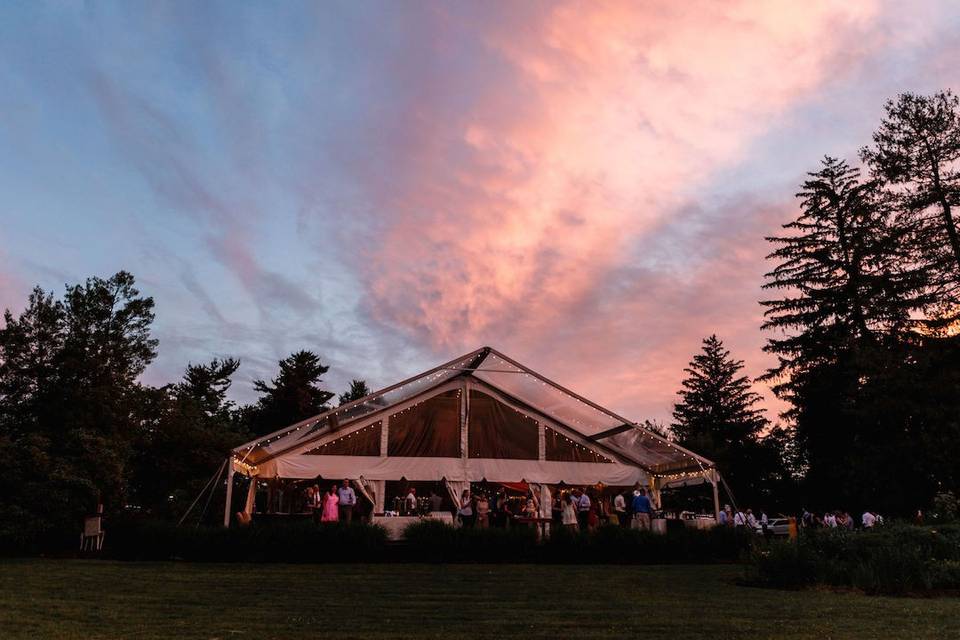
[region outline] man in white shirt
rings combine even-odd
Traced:
[[[405,499],[405,504],[407,515],[416,515],[418,511],[418,505],[415,490],[415,488],[411,486]]]
[[[340,522],[351,523],[354,509],[356,502],[356,495],[354,489],[351,487],[348,479],[344,479],[341,486],[337,490],[339,502],[338,503],[339,518]]]
[[[757,527],[757,521],[751,509],[748,508],[746,512],[746,524],[751,530],[755,530]]]
[[[876,523],[876,517],[873,513],[869,511],[864,511],[862,518],[862,525],[864,529],[868,529],[873,527]]]
[[[618,519],[618,523],[622,528],[626,528],[628,526],[627,519],[625,498],[622,493],[618,493],[614,499],[614,511]]]

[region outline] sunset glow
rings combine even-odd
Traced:
[[[716,332],[755,377],[771,362],[762,352],[760,289],[770,249],[763,240],[793,215],[797,185],[825,152],[852,160],[877,123],[885,100],[901,91],[927,92],[960,84],[956,54],[960,9],[948,2],[911,3],[910,8],[881,2],[711,2],[405,3],[242,5],[229,3],[117,5],[52,12],[30,4],[0,8],[0,181],[0,306],[21,309],[33,284],[60,292],[63,284],[127,269],[156,301],[160,357],[145,375],[154,384],[176,379],[187,362],[232,355],[243,359],[233,393],[247,400],[254,378],[270,377],[277,361],[295,349],[311,348],[332,365],[326,384],[338,392],[355,377],[376,388],[487,344],[624,415],[640,420],[668,418],[685,365],[706,335]],[[773,418],[780,405],[758,384]]]

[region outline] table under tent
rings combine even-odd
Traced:
[[[672,485],[705,482],[713,485],[714,516],[718,511],[717,474],[714,463],[582,397],[491,348],[484,347],[396,384],[237,447],[229,458],[225,526],[229,526],[234,473],[250,478],[241,518],[248,520],[254,508],[258,484],[322,479],[323,485],[349,478],[362,499],[368,501],[376,522],[389,510],[387,482],[430,482],[446,491],[450,503],[456,505],[471,482],[526,484],[539,504],[540,516],[550,518],[553,493],[561,486],[647,487],[655,507],[660,507],[660,491]]]

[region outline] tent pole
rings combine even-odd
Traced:
[[[720,511],[719,500],[717,473],[716,469],[713,469],[711,475],[711,482],[713,491],[714,513],[716,522],[719,523],[719,515]]]
[[[229,527],[230,523],[230,514],[232,502],[232,495],[234,472],[232,461],[228,458],[227,486],[226,495],[223,527]]]

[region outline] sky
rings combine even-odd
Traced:
[[[796,214],[798,185],[826,154],[854,161],[895,95],[960,87],[960,4],[949,2],[651,2],[629,1],[487,2],[9,2],[0,3],[0,307],[20,311],[33,285],[62,293],[64,285],[127,269],[155,302],[159,356],[143,375],[150,385],[175,381],[188,363],[229,356],[242,359],[231,393],[237,401],[253,400],[252,380],[274,376],[278,360],[298,349],[313,349],[330,367],[324,385],[337,393],[358,377],[377,389],[486,344],[631,419],[668,420],[686,365],[708,335],[716,333],[753,378],[771,365],[760,326],[768,237]],[[782,408],[764,383],[755,384],[772,420]]]

